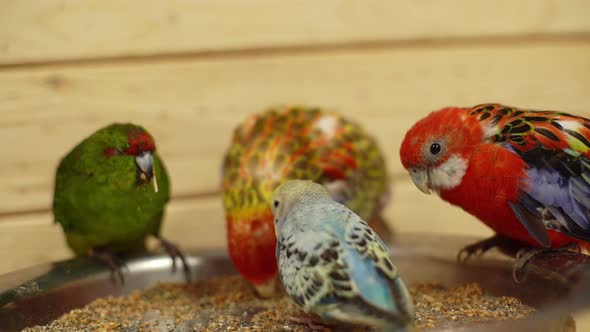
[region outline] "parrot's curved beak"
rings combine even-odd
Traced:
[[[430,180],[428,174],[428,169],[426,168],[411,168],[408,170],[414,183],[418,189],[424,193],[429,194],[431,194],[430,185]]]
[[[136,156],[135,159],[137,165],[140,171],[140,179],[146,183],[152,180],[153,174],[153,158],[150,152],[143,152]]]

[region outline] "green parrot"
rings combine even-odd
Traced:
[[[190,272],[183,253],[174,245],[160,236],[160,227],[165,208],[170,196],[170,187],[167,173],[162,161],[156,152],[154,140],[144,128],[133,124],[112,124],[99,130],[74,147],[60,162],[56,174],[53,205],[54,220],[62,226],[68,245],[77,256],[89,256],[107,264],[123,283],[124,279],[121,270],[122,262],[117,255],[145,250],[145,241],[148,236],[155,236],[172,258],[172,267],[174,271],[176,258],[181,259],[186,279],[190,280]]]

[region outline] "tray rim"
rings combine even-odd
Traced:
[[[520,321],[506,321],[493,323],[488,326],[482,325],[467,329],[464,331],[491,331],[502,329],[518,331],[514,326],[540,320],[549,321],[551,317],[560,317],[566,314],[571,315],[583,309],[590,308],[590,273],[585,273],[579,285],[580,290],[566,303],[557,302],[545,308],[539,308],[537,312]],[[20,275],[31,275],[36,271],[74,264],[80,264],[89,269],[86,275],[74,275],[71,279],[59,286],[49,288],[36,296],[55,290],[61,287],[66,287],[71,283],[82,282],[91,278],[101,278],[101,275],[111,273],[108,269],[87,258],[74,257],[74,258],[47,263],[42,263],[0,275],[0,293],[4,294],[17,288],[2,289],[2,284],[5,279],[18,277]],[[468,244],[481,239],[477,237],[434,234],[428,233],[406,233],[397,235],[396,239],[401,240],[392,242],[391,250],[397,250],[401,249],[418,254],[424,254],[429,239],[441,241],[441,239],[452,242]],[[194,267],[201,263],[214,259],[230,260],[225,248],[197,248],[185,250],[190,265]],[[170,258],[164,253],[160,251],[153,251],[131,256],[124,261],[131,268],[146,261],[151,262],[155,260],[166,261],[170,264]],[[505,264],[510,258],[494,253],[486,253],[485,262],[497,261]],[[449,261],[448,254],[443,251],[438,256],[429,251],[428,256]],[[14,302],[0,303],[0,309]],[[27,296],[17,299],[18,301],[35,296]],[[27,284],[26,280],[19,285]]]

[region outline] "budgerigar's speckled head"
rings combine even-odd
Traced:
[[[317,197],[330,197],[330,194],[325,187],[310,180],[289,180],[286,181],[276,188],[270,201],[271,207],[275,221],[275,225],[284,218],[289,209],[296,204],[305,204],[307,200],[311,200]]]

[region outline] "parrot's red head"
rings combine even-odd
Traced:
[[[129,147],[125,151],[126,154],[132,155],[136,156],[146,152],[152,153],[155,148],[155,144],[152,138],[148,133],[140,129],[132,130],[127,133]]]
[[[155,144],[152,138],[144,129],[137,127],[125,130],[120,134],[124,134],[126,138],[126,145],[123,147],[115,146],[111,146],[107,147],[104,151],[106,156],[109,157],[122,154],[127,155],[137,156],[143,153],[152,153],[155,149]]]
[[[138,182],[142,184],[148,183],[154,180],[154,190],[158,191],[153,164],[153,153],[155,149],[155,144],[153,138],[141,127],[131,124],[113,124],[105,129],[105,143],[107,146],[104,150],[104,154],[106,158],[110,158],[118,156],[134,156],[137,169]]]
[[[460,183],[467,169],[469,156],[474,146],[482,140],[483,132],[479,120],[469,115],[469,109],[453,107],[448,107],[431,113],[416,123],[406,134],[400,149],[400,155],[403,166],[408,170],[415,184],[422,191],[429,194],[431,190],[438,191],[453,188]]]

